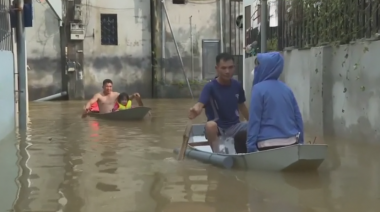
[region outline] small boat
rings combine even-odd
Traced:
[[[225,168],[232,168],[254,170],[286,171],[294,171],[317,170],[326,157],[327,155],[327,145],[323,144],[304,144],[294,145],[268,150],[244,154],[236,154],[233,143],[224,142],[221,146],[223,145],[226,153],[212,153],[211,146],[197,146],[196,143],[200,142],[204,143],[207,140],[204,135],[204,125],[193,125],[190,135],[189,146],[186,152],[187,157]],[[175,149],[173,153],[178,153],[179,149]]]
[[[91,112],[88,114],[90,117],[94,117],[99,119],[116,120],[120,121],[135,120],[140,120],[144,118],[148,113],[151,109],[147,107],[137,107],[129,109],[125,110],[122,110],[114,112],[102,114],[95,112]]]

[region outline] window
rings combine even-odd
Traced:
[[[117,14],[101,14],[101,44],[104,45],[118,45],[118,31]]]
[[[245,31],[251,27],[251,19],[252,21],[251,12],[251,6],[249,5],[250,6],[246,6],[245,9]]]
[[[186,0],[173,0],[172,3],[175,4],[186,4]]]

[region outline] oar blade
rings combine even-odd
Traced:
[[[188,146],[189,138],[190,140],[190,135],[192,128],[192,124],[191,120],[190,120],[187,125],[184,132],[183,136],[183,140],[181,148],[178,155],[177,160],[183,160],[185,158],[186,150]]]

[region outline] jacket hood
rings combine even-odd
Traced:
[[[254,85],[260,82],[268,80],[278,80],[280,76],[283,71],[284,65],[284,60],[282,56],[279,52],[272,52],[268,53],[262,53],[258,54],[257,59],[257,60],[259,64],[255,67],[254,72],[254,76],[253,85]]]

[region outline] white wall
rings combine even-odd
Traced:
[[[0,62],[1,66],[0,77],[0,103],[2,112],[0,116],[0,141],[12,132],[14,131],[15,125],[15,106],[14,108],[15,101],[14,80],[13,57],[12,52],[8,51],[0,51]]]
[[[0,124],[0,171],[0,191],[2,191],[0,195],[0,211],[11,211],[13,202],[15,200],[17,192],[17,188],[15,180],[18,174],[17,160],[17,154],[15,134],[13,133],[15,128],[15,105],[14,78],[13,59],[13,55],[11,51],[0,51],[0,62],[1,66],[0,77],[0,103],[1,107]]]

